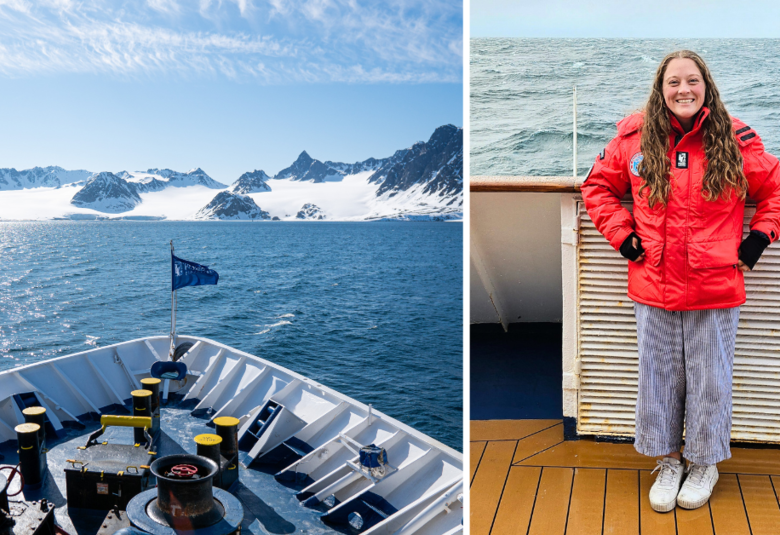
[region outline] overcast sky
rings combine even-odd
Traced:
[[[739,2],[731,0],[679,0],[675,1],[623,0],[472,0],[470,4],[471,20],[470,37],[548,37],[661,38],[780,38],[780,3],[766,0]]]
[[[288,165],[305,149],[313,158],[350,162],[388,155],[429,137],[437,126],[450,123],[462,126],[462,5],[460,1],[435,0],[0,0],[0,167],[25,168],[50,165],[95,171],[141,170],[156,166],[185,171],[199,166],[216,179],[229,184],[245,171],[262,169],[272,175]]]

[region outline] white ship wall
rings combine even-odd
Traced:
[[[471,242],[470,323],[501,323],[505,325],[520,322],[562,322],[561,231],[561,193],[502,193],[471,192]]]

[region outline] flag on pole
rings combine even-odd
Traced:
[[[172,291],[188,286],[205,285],[216,285],[218,281],[219,277],[217,272],[208,268],[209,267],[185,260],[172,255]]]

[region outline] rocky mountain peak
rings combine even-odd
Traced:
[[[300,211],[296,215],[296,219],[311,220],[322,220],[326,219],[326,215],[322,209],[318,206],[312,203],[307,203],[302,206]]]
[[[134,186],[110,172],[100,172],[92,175],[87,181],[83,188],[77,192],[71,200],[71,204],[81,207],[88,208],[107,213],[120,213],[131,210],[137,205],[141,203],[141,199]]]
[[[271,187],[265,182],[271,178],[262,170],[255,170],[255,171],[242,174],[236,182],[235,182],[229,187],[228,191],[242,194],[271,191]]]
[[[227,191],[222,191],[215,196],[210,203],[197,212],[196,219],[244,220],[267,220],[271,218],[269,212],[262,210],[254,201],[251,197]]]

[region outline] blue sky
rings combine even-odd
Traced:
[[[271,175],[288,166],[303,149],[316,159],[352,162],[386,155],[429,137],[436,127],[450,122],[462,127],[462,3],[434,0],[392,0],[383,2],[350,0],[151,0],[132,2],[93,0],[0,0],[0,167],[60,166],[71,169],[120,171],[164,167],[182,171],[199,166],[216,179],[229,184],[245,171],[263,169]]]
[[[662,2],[645,0],[639,1],[613,0],[472,0],[470,4],[471,22],[470,37],[542,37],[571,38],[599,37],[606,38],[780,38],[780,4],[769,0],[755,0],[745,3],[728,0],[679,0]]]

